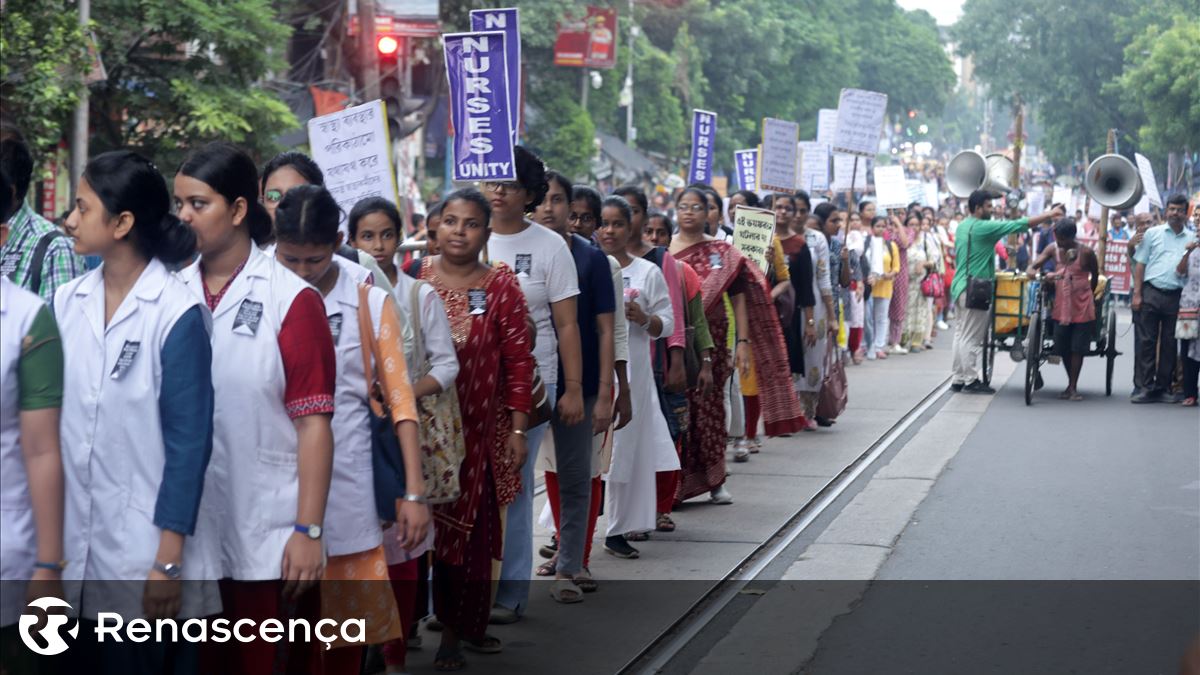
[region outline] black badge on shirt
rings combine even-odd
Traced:
[[[482,315],[486,313],[487,307],[487,298],[485,289],[473,288],[468,290],[469,315]]]
[[[251,335],[255,335],[263,314],[263,303],[245,298],[242,302],[235,317],[232,330],[239,333]]]
[[[337,345],[338,343],[343,323],[343,314],[339,312],[329,316],[328,321],[334,344]]]
[[[515,271],[518,276],[529,276],[532,272],[532,253],[522,253],[516,254],[515,263]]]
[[[623,288],[626,290],[630,289],[632,285],[631,276],[623,276]]]
[[[110,378],[114,380],[121,379],[131,366],[140,349],[140,342],[130,341],[126,340],[122,348],[120,354],[110,374]]]

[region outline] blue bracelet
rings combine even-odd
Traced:
[[[51,562],[37,561],[33,564],[35,569],[43,569],[62,572],[68,561],[63,560],[56,562]]]

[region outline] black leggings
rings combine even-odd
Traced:
[[[1183,362],[1183,393],[1185,398],[1198,398],[1198,380],[1200,380],[1200,361],[1189,358],[1188,354],[1192,346],[1193,340],[1184,340],[1180,342],[1180,356]]]

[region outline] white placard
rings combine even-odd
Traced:
[[[1027,216],[1031,217],[1035,217],[1041,214],[1045,209],[1045,192],[1040,190],[1036,190],[1028,193]]]
[[[924,192],[921,182],[917,179],[906,179],[906,187],[908,195],[908,203],[915,202],[922,206],[928,206],[924,200]]]
[[[1102,207],[1096,200],[1092,199],[1088,201],[1087,214],[1088,218],[1099,223],[1102,213]]]
[[[799,130],[798,124],[774,118],[764,118],[762,132],[762,148],[759,159],[759,189],[776,192],[790,192],[797,189],[797,158]]]
[[[858,89],[845,88],[841,90],[837,115],[837,123],[832,145],[832,151],[871,157],[877,153],[888,99],[886,94]]]
[[[855,155],[835,154],[833,159],[834,171],[834,177],[830,189],[837,190],[851,189],[851,173],[854,172],[854,188],[861,191],[867,187],[867,159],[858,156],[857,171],[854,171]]]
[[[810,193],[816,190],[827,190],[829,186],[829,155],[828,146],[817,141],[805,141],[799,143],[800,160],[801,166],[799,184],[799,188]]]
[[[359,200],[379,195],[395,204],[398,200],[384,105],[379,99],[353,107],[310,119],[307,126],[312,158],[324,173],[325,185],[343,211],[340,228],[345,232],[345,216]]]
[[[874,171],[874,176],[876,195],[876,204],[879,209],[904,208],[910,200],[903,167],[898,165],[891,166],[875,166]]]
[[[937,209],[939,206],[938,183],[930,181],[923,183],[923,186],[925,205]]]
[[[837,109],[820,109],[818,113],[818,122],[817,127],[816,142],[829,146],[832,144],[837,125]]]
[[[1054,185],[1051,201],[1052,204],[1059,203],[1064,205],[1064,208],[1070,209],[1072,206],[1072,192],[1070,187],[1058,185]],[[1072,211],[1069,215],[1074,215]]]
[[[1144,192],[1140,200],[1134,207],[1134,215],[1145,214],[1149,214],[1151,205],[1149,195]]]
[[[1135,153],[1136,164],[1141,178],[1145,194],[1148,195],[1150,204],[1159,208],[1163,208],[1163,203],[1157,185],[1152,165],[1150,161],[1143,155],[1139,153]]]

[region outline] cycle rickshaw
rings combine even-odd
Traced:
[[[987,333],[983,350],[982,379],[985,384],[990,384],[997,351],[1008,351],[1013,360],[1026,362],[1024,393],[1026,405],[1031,405],[1034,391],[1040,388],[1040,368],[1053,354],[1053,341],[1049,325],[1052,300],[1048,290],[1053,287],[1040,276],[1032,281],[1023,273],[1003,272],[997,274]],[[1084,356],[1102,356],[1106,358],[1106,397],[1111,395],[1115,360],[1120,354],[1116,347],[1117,333],[1116,308],[1108,279],[1102,274],[1098,282],[1095,297],[1097,321],[1090,348]]]

